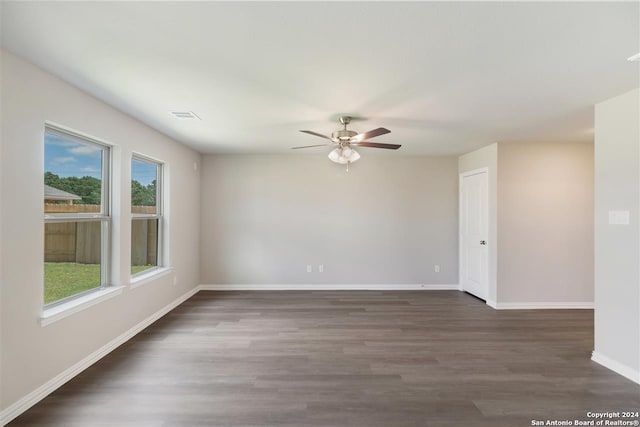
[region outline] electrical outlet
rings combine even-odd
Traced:
[[[438,265],[434,265],[434,271],[437,273],[441,272],[440,271],[440,266]]]
[[[312,271],[312,265],[308,264],[306,267],[307,271],[307,273],[311,273]]]

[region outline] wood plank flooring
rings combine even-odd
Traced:
[[[210,292],[202,291],[13,421],[11,426],[130,426],[141,427],[172,426],[479,426],[504,427],[531,426],[531,419],[585,419],[585,411],[619,411],[640,409],[640,386],[589,360],[593,346],[593,312],[589,310],[552,310],[496,311],[471,296],[457,291],[395,292],[359,291],[330,291]]]

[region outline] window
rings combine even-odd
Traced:
[[[132,215],[131,234],[131,274],[135,275],[158,267],[162,265],[161,247],[163,222],[162,201],[162,164],[135,154],[131,163],[131,211]]]
[[[44,167],[44,306],[51,306],[105,287],[108,282],[110,229],[109,184],[110,147],[87,137],[46,125],[44,141],[45,162]]]

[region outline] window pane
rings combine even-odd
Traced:
[[[137,159],[132,159],[131,170],[131,197],[132,213],[137,214],[158,214],[157,203],[157,189],[158,165],[154,163],[142,161]]]
[[[158,233],[159,219],[134,219],[132,222],[132,234],[131,239],[132,243],[131,256],[131,273],[135,274],[158,266]]]
[[[103,213],[102,204],[103,187],[102,183],[103,171],[103,157],[105,153],[105,147],[54,131],[47,129],[45,135],[44,213]]]
[[[45,249],[44,256],[45,262],[44,299],[46,304],[101,286],[102,228],[102,221],[82,221],[80,222],[65,222],[45,223]]]

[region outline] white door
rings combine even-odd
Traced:
[[[461,285],[464,290],[486,301],[488,296],[488,245],[496,242],[487,242],[488,230],[488,174],[486,170],[481,170],[461,174],[460,179],[460,275]]]

